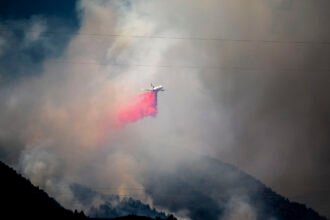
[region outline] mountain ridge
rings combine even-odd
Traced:
[[[172,212],[177,212],[180,210],[188,210],[188,217],[195,219],[226,219],[230,216],[238,212],[242,215],[248,213],[252,215],[251,219],[263,220],[267,219],[286,220],[325,220],[328,219],[318,214],[317,212],[303,204],[291,201],[273,190],[252,176],[242,171],[234,166],[209,157],[203,157],[198,159],[186,161],[179,164],[177,169],[155,175],[153,171],[149,172],[152,173],[144,184],[146,187],[146,193],[153,197],[155,206],[163,206],[168,208]],[[245,213],[240,211],[245,208]],[[199,201],[198,205],[195,201]]]
[[[56,200],[50,197],[47,193],[35,186],[27,179],[22,176],[18,173],[12,168],[0,161],[0,173],[1,177],[0,192],[1,196],[0,201],[0,206],[2,210],[0,214],[12,218],[10,219],[23,218],[32,218],[39,219],[43,218],[54,219],[59,219],[63,218],[68,219],[88,219],[81,211],[80,213],[71,211],[63,208]]]
[[[56,219],[89,220],[96,220],[99,218],[89,218],[82,211],[78,212],[77,210],[73,211],[64,208],[54,199],[50,197],[47,193],[35,186],[27,179],[10,167],[1,161],[0,162],[0,211],[0,219],[51,219],[49,220]],[[156,219],[143,216],[132,215],[123,216],[118,218],[110,218],[113,220],[154,220]]]
[[[146,193],[154,199],[154,203],[156,207],[164,207],[172,213],[177,213],[183,210],[187,210],[187,217],[194,220],[233,219],[229,217],[233,214],[237,216],[243,213],[237,213],[237,207],[240,212],[243,207],[251,217],[251,219],[262,220],[326,220],[326,218],[320,215],[315,211],[305,205],[293,202],[277,193],[252,176],[242,171],[234,166],[209,157],[205,157],[195,160],[182,162],[178,168],[170,171],[165,171],[157,173],[150,171],[151,175],[146,177],[144,184]],[[15,171],[15,170],[0,161],[0,192],[1,196],[0,201],[0,206],[3,211],[2,215],[9,216],[14,219],[19,218],[31,218],[38,219],[42,218],[51,219],[98,219],[96,218],[89,218],[82,212],[73,212],[62,207],[58,202]],[[105,194],[105,202],[102,207],[98,210],[94,206],[94,217],[99,217],[111,219],[132,219],[151,220],[159,217],[154,215],[153,218],[141,216],[131,215],[138,213],[138,207],[144,204],[133,199],[133,204],[137,204],[137,210],[134,211],[134,206],[124,203],[124,209],[132,210],[132,213],[127,212],[124,214],[132,214],[126,216],[114,218],[116,217],[111,206],[107,202],[108,197]],[[171,214],[166,219],[176,219]],[[92,195],[87,189],[82,189],[88,192],[87,194]],[[103,211],[108,209],[108,213]],[[240,217],[235,219],[243,219]],[[103,215],[98,215],[103,212]]]

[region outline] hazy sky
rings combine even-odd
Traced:
[[[24,1],[0,1],[0,159],[16,166],[35,183],[44,187],[64,203],[71,203],[70,193],[62,193],[65,183],[78,182],[88,185],[98,185],[109,184],[120,193],[129,187],[143,187],[140,177],[147,166],[157,166],[161,169],[169,169],[176,166],[176,162],[193,158],[197,155],[209,155],[233,164],[270,186],[277,192],[294,200],[305,203],[329,217],[330,195],[330,147],[329,83],[330,35],[330,2],[326,0],[237,0],[227,1],[221,0],[139,1],[84,0],[80,1],[58,1],[54,4],[45,4],[42,0],[29,5]],[[110,117],[118,103],[135,95],[151,83],[164,85],[167,91],[159,95],[159,113],[156,118],[147,118],[118,130],[112,124]]]

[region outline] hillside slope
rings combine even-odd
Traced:
[[[23,177],[14,170],[0,161],[0,219],[54,219],[58,220],[62,219],[83,220],[92,219],[85,216],[84,213],[73,212],[64,208],[52,198],[47,195],[47,193],[32,185],[31,182]],[[140,216],[129,215],[121,218],[115,218],[112,220],[154,220],[151,218]]]
[[[151,175],[146,180],[145,187],[148,194],[154,198],[154,205],[162,207],[167,207],[170,211],[176,213],[184,209],[187,216],[195,220],[201,220],[206,219],[210,220],[229,219],[286,220],[325,220],[326,218],[321,216],[316,212],[302,204],[290,201],[286,198],[278,194],[253,177],[241,171],[233,166],[208,157],[205,157],[195,160],[183,162],[179,165],[179,169],[172,170],[160,173],[150,171]]]
[[[0,161],[0,202],[1,216],[6,216],[7,219],[78,219],[87,219],[83,213],[74,213],[71,211],[65,209],[58,203],[53,199],[48,196],[47,193],[32,185],[31,182],[15,172],[15,171]]]

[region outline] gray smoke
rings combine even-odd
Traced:
[[[44,37],[48,30],[47,18],[35,17],[26,22],[17,22],[10,25],[0,24],[6,31],[0,37],[0,58],[25,69],[8,68],[2,61],[0,75],[8,75],[12,71],[20,72],[24,76],[8,84],[0,78],[0,152],[1,158],[15,165],[36,184],[40,185],[68,207],[81,207],[70,192],[69,185],[75,183],[97,187],[111,186],[113,193],[127,194],[151,203],[153,199],[145,191],[133,192],[128,188],[142,188],[147,167],[157,167],[157,171],[177,169],[178,163],[203,155],[210,155],[236,165],[264,182],[280,193],[307,204],[326,214],[330,196],[327,190],[329,175],[329,114],[328,81],[330,48],[328,44],[319,43],[329,40],[330,30],[326,25],[330,17],[328,1],[292,0],[245,1],[241,0],[228,1],[218,0],[146,1],[80,1],[77,10],[81,16],[81,25],[77,35],[73,35],[68,44],[61,45],[65,50],[60,52],[51,40],[55,35]],[[148,118],[118,130],[114,128],[109,118],[118,102],[137,93],[151,82],[164,85],[167,91],[159,95],[159,113],[157,118]],[[51,55],[40,65],[34,65],[30,57],[21,57],[18,63],[8,58],[10,51],[8,45],[15,45],[21,50],[37,45]],[[237,219],[243,213],[248,213],[249,219],[255,219],[253,208],[248,202],[233,196],[228,209],[227,219]],[[17,45],[12,37],[17,28],[25,33],[23,43]],[[185,217],[188,211],[183,209],[176,212]],[[24,75],[25,71],[34,74]]]

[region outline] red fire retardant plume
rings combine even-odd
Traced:
[[[157,112],[157,93],[152,91],[148,91],[148,92],[143,93],[135,97],[126,104],[120,107],[116,115],[116,121],[118,126],[120,126],[124,125],[128,123],[131,123],[148,116],[156,116]]]

